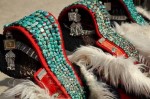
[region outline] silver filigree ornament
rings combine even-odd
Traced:
[[[13,38],[12,34],[9,32],[7,32],[6,35],[6,40],[4,40],[4,46],[5,50],[9,50],[8,51],[5,56],[5,59],[7,63],[7,70],[15,70],[15,57],[16,57],[12,50],[15,49],[16,43],[15,45],[15,40]]]
[[[74,12],[72,8],[71,12],[68,13],[69,21],[80,22],[81,20],[81,16],[82,15],[78,14],[78,9],[74,9],[76,10]]]
[[[70,27],[71,32],[70,33],[71,36],[78,36],[84,34],[83,29],[80,23],[77,23],[73,22]]]
[[[15,59],[15,55],[12,51],[11,49],[7,54],[6,52],[5,59],[7,63],[7,70],[15,70],[15,61],[14,63]]]
[[[88,30],[83,30],[82,24],[80,23],[81,19],[81,15],[78,13],[78,9],[74,9],[76,10],[74,12],[72,8],[71,12],[68,13],[68,15],[69,21],[73,21],[73,22],[70,26],[70,35],[73,36],[77,36],[86,35],[90,35],[94,33],[94,31],[90,30],[92,31]]]

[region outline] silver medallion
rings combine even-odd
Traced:
[[[78,14],[78,9],[74,9],[76,10],[74,12],[72,8],[71,12],[68,13],[69,21],[80,22],[81,20],[81,16],[82,15]]]
[[[4,40],[4,49],[6,50],[10,50],[6,53],[5,58],[5,59],[7,63],[7,69],[10,70],[15,70],[15,57],[16,57],[14,53],[11,51],[16,48],[16,44],[14,39],[13,38],[12,34],[9,32],[7,32],[6,35],[6,40]]]
[[[73,22],[70,26],[70,35],[72,36],[76,36],[89,35],[94,34],[94,31],[92,30],[84,30],[81,23],[80,24],[81,19],[81,15],[78,13],[78,9],[74,9],[76,10],[74,12],[72,8],[71,12],[68,13],[68,15],[69,21],[73,21]]]
[[[10,51],[6,53],[5,58],[5,59],[7,63],[7,70],[15,70],[15,55],[12,51],[11,49]]]

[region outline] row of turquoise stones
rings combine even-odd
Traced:
[[[140,25],[146,25],[149,24],[145,20],[137,11],[135,7],[133,0],[122,0],[123,3],[125,4],[125,6],[127,6],[127,8],[131,16],[136,23],[140,24]],[[97,2],[102,0],[93,0],[93,1]],[[84,0],[83,0],[84,1]],[[88,1],[88,0],[87,1]],[[90,0],[89,0],[90,1]],[[91,1],[92,1],[92,0]]]
[[[64,57],[61,46],[61,39],[57,23],[55,23],[55,20],[53,16],[49,15],[49,13],[44,11],[39,10],[29,16],[27,16],[20,20],[11,24],[6,26],[6,27],[10,26],[19,25],[26,28],[34,37],[37,41],[49,66],[50,68],[57,77],[58,79],[66,89],[67,91],[70,95],[72,99],[85,99],[85,96],[83,88],[81,86],[77,80],[72,69],[66,61],[66,60]]]
[[[75,3],[72,5],[71,6],[78,4],[83,5],[85,6],[93,12],[97,21],[97,24],[99,28],[100,33],[102,34],[104,38],[106,38],[114,43],[120,47],[127,53],[129,57],[134,57],[138,58],[139,54],[138,52],[132,44],[128,41],[122,37],[117,33],[115,31],[112,27],[111,29],[111,25],[110,20],[108,16],[109,16],[109,14],[106,9],[105,6],[103,6],[101,1],[95,1],[85,0],[81,0],[83,1],[79,1]]]
[[[133,2],[133,0],[123,0],[124,3],[127,7],[130,13],[130,14],[132,17],[136,22],[137,23],[141,25],[145,25],[148,24],[145,20],[137,11]]]
[[[110,39],[108,40],[115,42],[115,44],[122,48],[123,48],[123,49],[128,55],[129,56],[138,58],[139,54],[139,53],[131,43],[127,40],[117,33],[116,32],[112,27],[111,29],[111,24],[109,18],[109,14],[105,7],[105,6],[102,5],[102,2],[98,3],[100,4],[97,3],[97,7],[99,7],[99,5],[101,5],[100,10],[103,15],[104,19],[104,25],[105,25],[107,26],[103,29],[109,29],[105,31],[109,31],[107,32],[109,33],[106,32],[105,36],[103,37],[109,36]],[[99,16],[98,19],[100,19]],[[96,13],[98,13],[97,11]]]

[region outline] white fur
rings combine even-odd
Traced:
[[[150,12],[149,12],[145,9],[139,6],[137,7],[136,8],[137,12],[144,16],[145,17],[150,20]]]
[[[150,95],[150,79],[143,74],[140,70],[141,66],[141,64],[134,64],[135,60],[134,58],[130,58],[126,59],[123,57],[116,57],[109,54],[104,53],[103,51],[97,48],[93,47],[81,47],[73,54],[69,57],[72,62],[76,63],[81,62],[79,63],[83,65],[87,67],[85,68],[90,68],[91,71],[96,70],[97,70],[98,73],[103,75],[106,80],[111,82],[113,85],[117,87],[120,81],[124,86],[127,92],[133,92],[138,95],[142,94],[147,96],[148,98]]]
[[[98,82],[93,74],[94,73],[92,73],[88,71],[87,70],[83,64],[82,66],[82,61],[79,61],[77,65],[80,66],[81,71],[84,76],[85,79],[88,86],[90,90],[90,95],[89,99],[115,99],[115,96],[108,90],[107,85],[101,82]]]
[[[52,98],[49,94],[48,90],[40,88],[40,87],[35,84],[31,81],[27,81],[29,80],[25,81],[25,80],[21,83],[20,83],[12,88],[5,91],[2,95],[2,97],[6,97],[3,99],[8,98],[12,99],[10,98],[12,97],[16,97],[14,96],[18,95],[21,97],[18,99],[54,99],[53,95]]]
[[[56,99],[55,96],[56,95],[50,96],[49,95],[48,89],[43,89],[38,86],[31,81],[25,80],[20,80],[14,79],[12,82],[12,84],[8,84],[13,88],[9,89],[2,94],[2,96],[0,96],[0,99],[16,99],[15,96],[19,96],[19,99]],[[106,84],[105,84],[101,82],[97,82],[96,78],[95,77],[91,72],[87,71],[85,67],[81,65],[80,64],[82,74],[84,75],[86,82],[89,87],[90,91],[90,97],[87,99],[115,99],[115,96],[110,92],[109,91]],[[17,83],[18,82],[20,83]]]
[[[116,24],[116,28],[115,28],[117,33],[121,34],[121,35],[133,44],[140,53],[141,54],[146,58],[144,59],[148,59],[147,60],[150,65],[150,31],[149,33],[150,29],[150,25],[148,25],[142,26],[135,23],[130,23],[132,24],[126,23],[124,23],[119,26],[116,22],[115,26]]]

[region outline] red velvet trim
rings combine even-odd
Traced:
[[[24,28],[20,26],[10,26],[12,27],[5,28],[4,33],[8,32],[6,31],[17,30],[24,34],[25,36],[29,41],[29,43],[30,41],[33,47],[37,53],[39,60],[40,61],[42,65],[48,73],[50,77],[53,77],[53,79],[57,85],[59,88],[60,86],[60,88],[65,96],[66,97],[70,99],[70,97],[65,88],[64,88],[56,77],[54,73],[53,75],[53,73],[49,68],[47,63],[43,55],[41,50],[36,41],[30,33]]]
[[[115,46],[111,45],[111,42],[106,39],[105,41],[101,43],[98,41],[96,43],[97,45],[104,49],[108,52],[112,52],[109,54],[112,54],[114,56],[123,56],[128,57],[128,55],[121,50],[120,49],[116,49],[115,53],[114,51],[113,53],[112,50],[114,47]]]
[[[59,96],[56,98],[60,99],[64,99],[68,98],[63,95],[61,90],[60,89],[56,84],[55,82],[54,84],[54,79],[53,81],[52,77],[49,76],[47,72],[44,76],[43,74],[43,77],[40,81],[37,77],[39,73],[40,73],[43,68],[42,68],[38,70],[34,75],[35,80],[41,88],[45,88],[45,87],[50,90],[49,93],[51,96],[54,94],[59,92]]]
[[[42,88],[44,88],[43,84],[41,83],[37,77],[39,73],[40,73],[43,68],[40,68],[39,70],[34,73],[34,79],[38,85]]]
[[[98,27],[97,22],[95,19],[95,15],[94,14],[96,13],[94,13],[85,6],[80,4],[76,5],[74,5],[69,7],[69,8],[64,9],[60,14],[59,18],[58,19],[60,23],[62,19],[63,21],[63,16],[66,15],[69,10],[77,8],[79,9],[83,9],[89,13],[89,14],[92,18],[92,20],[94,24],[96,33],[99,38],[102,38],[103,37],[100,32]],[[107,40],[109,43],[110,44],[119,50],[121,51],[118,51],[123,53],[123,55],[128,56],[123,49],[118,46],[112,42],[111,42]],[[117,55],[117,53],[114,53],[108,48],[107,47],[103,47],[106,45],[101,45],[97,43],[96,43],[99,47],[105,49],[103,50],[107,50],[109,53],[113,53],[113,56],[115,54],[116,57]]]

